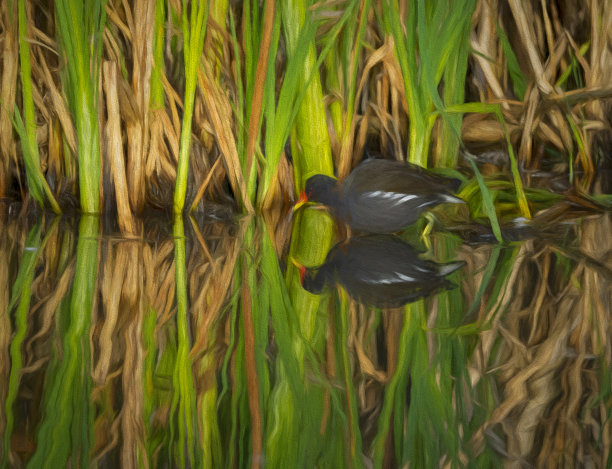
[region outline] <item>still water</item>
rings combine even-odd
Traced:
[[[299,266],[303,259],[289,259],[289,246],[301,236],[288,216],[215,220],[147,220],[138,237],[124,238],[101,219],[89,217],[5,216],[0,224],[0,423],[2,467],[322,467],[610,467],[612,430],[611,214],[585,216],[551,227],[504,235],[514,241],[499,245],[473,227],[437,229],[425,237],[416,229],[391,240],[378,239],[373,253],[345,242],[330,259],[346,255],[351,261],[334,265],[328,279],[306,291],[300,283]],[[391,266],[385,256],[389,250],[416,268]],[[438,274],[417,282],[418,270],[437,269]]]

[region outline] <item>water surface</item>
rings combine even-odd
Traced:
[[[611,215],[605,213],[522,233],[504,245],[493,244],[475,227],[437,230],[424,240],[415,229],[401,236],[435,262],[465,261],[465,266],[447,276],[451,284],[404,306],[383,309],[357,302],[341,288],[327,286],[319,296],[304,291],[287,253],[293,233],[290,217],[280,216],[209,221],[191,219],[146,221],[138,237],[120,237],[114,227],[95,217],[59,219],[46,215],[5,217],[0,226],[0,418],[3,467],[401,467],[477,467],[610,466],[611,406]],[[303,297],[316,305],[315,315],[303,314]]]

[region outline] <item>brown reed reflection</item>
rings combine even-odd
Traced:
[[[481,448],[485,440],[494,445],[507,461],[507,467],[523,467],[526,463],[538,467],[562,467],[577,466],[607,467],[610,456],[609,422],[609,405],[612,350],[610,339],[612,284],[612,247],[609,241],[611,223],[609,214],[585,219],[576,231],[577,243],[567,249],[536,240],[524,243],[517,255],[512,274],[492,311],[503,310],[503,317],[493,319],[491,330],[481,333],[481,340],[472,360],[472,382],[494,378],[499,388],[499,402],[487,422],[475,435],[474,444]],[[481,308],[481,317],[488,312]]]

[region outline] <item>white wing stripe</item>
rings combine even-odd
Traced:
[[[378,191],[366,192],[362,195],[366,198],[381,198],[390,200],[393,204],[395,206],[416,198],[418,197],[417,195],[391,192],[376,190]]]
[[[398,272],[396,272],[385,278],[377,277],[372,277],[371,279],[374,283],[385,284],[389,285],[404,282],[417,282],[417,279]]]

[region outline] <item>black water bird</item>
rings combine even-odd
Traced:
[[[464,203],[450,193],[458,188],[460,181],[431,173],[419,166],[404,162],[379,159],[368,159],[358,165],[342,183],[331,177],[323,175],[314,175],[307,180],[304,191],[295,206],[295,210],[308,201],[318,202],[329,207],[335,217],[343,220],[353,229],[364,232],[375,233],[390,233],[398,231],[415,222],[421,213],[427,209],[442,203]]]
[[[337,283],[343,287],[351,297],[365,304],[381,307],[396,307],[416,300],[437,291],[455,286],[444,277],[463,266],[465,262],[456,262],[441,264],[421,259],[417,250],[397,236],[391,235],[367,235],[351,238],[334,246],[329,252],[323,265],[318,268],[308,268],[295,264],[300,268],[301,282],[304,289],[315,294],[321,293],[324,287]]]

